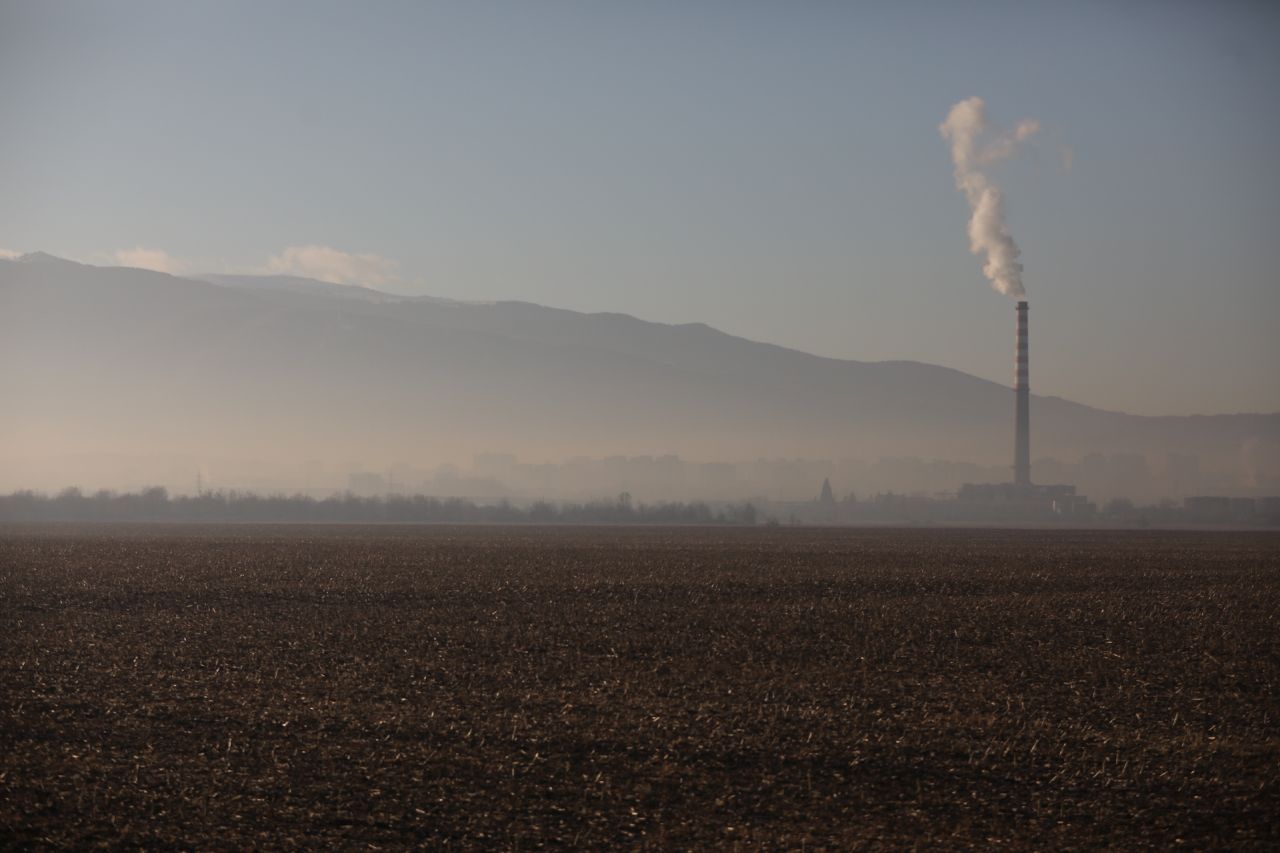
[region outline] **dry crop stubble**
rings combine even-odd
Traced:
[[[883,530],[140,526],[8,529],[0,539],[5,694],[0,699],[0,831],[9,843],[303,845],[607,846],[945,844],[949,846],[1266,846],[1278,840],[1280,538],[1264,534]]]

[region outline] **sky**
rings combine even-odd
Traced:
[[[843,359],[930,361],[1008,384],[1012,381],[1014,301],[990,289],[965,232],[969,211],[939,127],[954,103],[977,95],[1004,128],[1034,118],[1040,129],[1017,155],[991,168],[1005,195],[1007,226],[1020,248],[1031,313],[1032,391],[1140,415],[1280,411],[1280,171],[1274,162],[1280,131],[1280,6],[1267,3],[594,3],[48,2],[0,0],[0,253],[41,251],[89,263],[135,265],[175,272],[286,272],[399,292],[474,300],[522,300],[581,311],[612,311],[668,323],[704,322],[730,333]]]

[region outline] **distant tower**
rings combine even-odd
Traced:
[[[823,504],[829,505],[835,503],[833,492],[828,478],[826,478],[823,483],[819,501]]]
[[[1016,333],[1015,390],[1015,436],[1014,481],[1018,487],[1027,488],[1031,487],[1031,474],[1029,436],[1029,404],[1028,329],[1028,302],[1024,300],[1017,303],[1016,311],[1017,321]]]

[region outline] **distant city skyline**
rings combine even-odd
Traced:
[[[998,167],[1032,309],[1031,390],[1137,415],[1280,411],[1280,243],[1280,172],[1275,165],[1278,10],[1256,3],[990,4],[917,3],[868,11],[853,6],[536,4],[48,3],[0,1],[0,183],[0,254],[42,251],[84,262],[190,273],[280,273],[461,300],[520,300],[586,312],[614,311],[666,323],[704,322],[729,333],[841,359],[926,361],[1012,384],[1014,301],[992,292],[968,246],[966,201],[955,190],[950,153],[937,128],[954,102],[979,95],[998,124],[1037,119],[1041,128],[1022,156]]]

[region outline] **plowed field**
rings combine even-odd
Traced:
[[[0,530],[0,846],[376,847],[808,847],[1273,848],[1280,844],[1280,536],[1264,534],[899,530],[346,527],[44,527]]]

